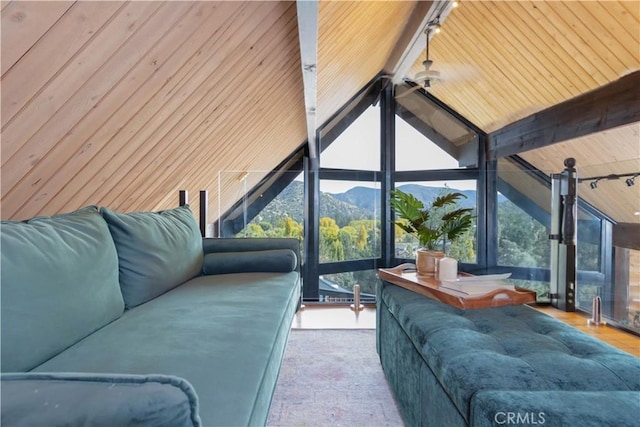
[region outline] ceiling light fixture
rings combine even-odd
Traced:
[[[635,178],[640,177],[640,172],[631,172],[633,173],[617,174],[612,174],[600,176],[596,176],[583,178],[579,178],[577,182],[587,182],[591,181],[589,185],[591,189],[597,189],[599,180],[616,180],[627,177],[625,181],[626,185],[630,187],[635,185]]]
[[[425,51],[426,55],[425,59],[422,64],[424,68],[424,70],[417,73],[414,79],[414,81],[420,85],[425,88],[429,88],[431,86],[432,80],[438,79],[440,75],[438,71],[430,69],[434,62],[429,58],[429,45],[431,34],[440,31],[440,25],[437,20],[433,23],[429,24],[425,32],[426,40],[426,46]]]

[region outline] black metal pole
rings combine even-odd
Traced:
[[[393,94],[393,85],[389,84],[383,90],[380,106],[381,136],[381,145],[380,149],[381,155],[381,169],[382,173],[381,182],[381,239],[382,245],[381,252],[382,264],[380,267],[387,268],[392,266],[395,262],[395,253],[394,246],[395,240],[390,203],[390,192],[394,187],[393,174],[395,170],[395,100]]]
[[[180,190],[179,193],[179,206],[183,206],[188,205],[188,191],[186,190]]]
[[[319,157],[311,158],[305,154],[304,161],[304,251],[303,278],[303,298],[307,301],[319,301],[319,193]],[[320,153],[319,146],[319,136],[315,139],[318,145],[316,153]]]
[[[200,208],[199,215],[201,236],[206,237],[207,224],[208,202],[208,190],[200,190]]]

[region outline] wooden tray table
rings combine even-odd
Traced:
[[[440,286],[440,281],[434,278],[417,275],[415,264],[405,263],[393,268],[378,270],[378,277],[382,280],[437,300],[460,309],[473,309],[532,303],[536,303],[536,293],[528,289],[516,287],[515,290],[505,288],[495,289],[485,294],[473,295]]]

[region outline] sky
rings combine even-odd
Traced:
[[[365,170],[378,170],[380,162],[379,143],[380,139],[379,130],[379,107],[370,107],[324,151],[320,155],[320,167]],[[453,169],[458,168],[458,162],[436,145],[432,143],[402,119],[396,118],[396,170],[412,170]],[[342,193],[355,186],[365,186],[379,189],[378,183],[327,181],[321,181],[321,191],[331,193]],[[429,186],[442,186],[447,185],[452,188],[461,190],[475,189],[475,181],[452,181],[447,183],[442,182],[429,182]]]

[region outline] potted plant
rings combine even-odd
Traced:
[[[391,208],[396,216],[395,224],[406,232],[416,236],[420,246],[416,254],[416,267],[419,275],[435,276],[439,259],[443,257],[447,241],[453,241],[469,229],[472,225],[472,209],[458,207],[458,200],[466,197],[463,193],[449,191],[436,197],[429,206],[425,207],[424,203],[411,194],[396,189],[391,191]]]

